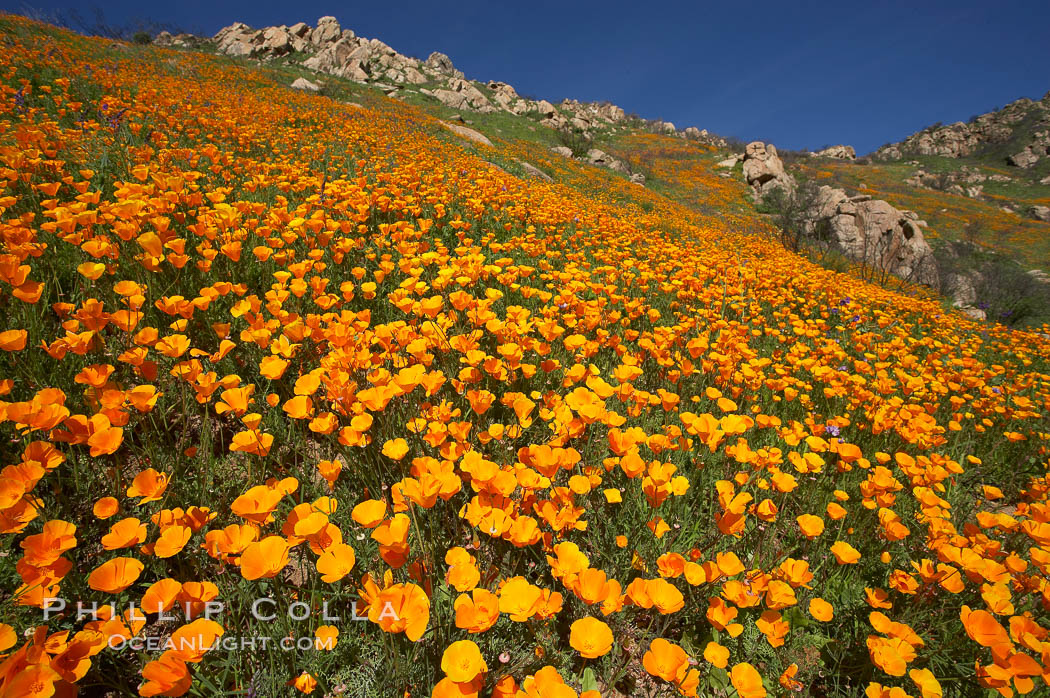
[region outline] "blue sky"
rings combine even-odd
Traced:
[[[187,0],[149,5],[138,0],[108,0],[104,5],[105,18],[114,25],[150,20],[209,35],[237,20],[256,27],[305,21],[313,25],[319,16],[332,14],[362,37],[379,38],[400,52],[425,58],[432,50],[443,51],[473,80],[503,79],[525,95],[550,99],[608,100],[646,118],[664,118],[682,128],[692,125],[745,140],[767,140],[782,148],[818,148],[827,144],[850,143],[862,154],[934,123],[964,120],[1024,96],[1038,99],[1050,90],[1050,2],[877,2],[852,5],[847,2],[763,2],[711,4],[695,2],[500,2],[469,0],[450,2],[295,2]],[[29,7],[45,13],[76,8],[89,19],[91,3],[0,0],[1,9],[20,12]]]

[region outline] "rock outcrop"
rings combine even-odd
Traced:
[[[630,166],[625,162],[597,148],[590,148],[585,155],[579,159],[590,164],[627,175],[630,181],[637,184],[644,184],[645,176],[640,173],[632,173]],[[570,148],[563,146],[550,147],[550,151],[563,157],[574,159],[573,152]]]
[[[850,258],[908,281],[931,286],[938,285],[938,273],[932,250],[920,230],[927,225],[912,212],[899,210],[883,200],[875,200],[866,195],[850,197],[844,190],[822,185],[817,191],[812,204],[803,215],[805,229],[812,238],[821,240]],[[778,188],[790,194],[798,190],[794,178],[786,172],[774,145],[753,141],[746,146],[743,162],[743,174],[756,199],[762,199]],[[727,160],[719,165],[733,166]]]
[[[524,113],[529,110],[528,100],[522,99],[511,85],[501,82],[495,81],[491,81],[486,85],[492,94],[492,100],[501,108],[506,111],[519,115]]]
[[[358,46],[352,38],[341,39],[327,45],[303,63],[304,67],[319,72],[346,78],[356,81],[367,81],[370,76],[360,55],[355,56]]]
[[[448,89],[444,88],[435,90],[421,89],[421,93],[434,98],[451,108],[461,110],[475,111],[487,114],[498,110],[474,84],[461,78],[453,78],[448,81]]]
[[[225,55],[269,59],[280,57],[295,52],[307,51],[312,43],[302,36],[293,33],[289,27],[282,25],[255,30],[243,23],[235,23],[219,31],[212,39],[217,51]]]
[[[539,179],[546,182],[551,182],[554,180],[545,172],[528,162],[519,160],[518,163],[524,171],[526,176],[533,179]]]
[[[292,89],[297,89],[305,91],[315,92],[319,91],[320,86],[304,78],[300,77],[295,80],[291,85]]]
[[[883,160],[896,160],[917,155],[933,155],[956,158],[972,155],[983,147],[1018,142],[1023,146],[1009,157],[1010,164],[1020,167],[1029,167],[1050,152],[1050,140],[1047,129],[1050,124],[1050,91],[1039,101],[1021,98],[999,110],[977,116],[967,123],[959,122],[944,126],[938,125],[914,134],[902,142],[886,145],[876,151],[872,157]]]
[[[630,174],[630,169],[627,164],[597,148],[592,148],[587,152],[586,157],[587,162],[597,166],[602,167],[625,174]]]
[[[795,190],[795,180],[787,174],[774,146],[755,141],[746,146],[743,162],[743,172],[745,180],[752,190],[756,198],[761,198],[776,189],[783,189],[790,191]]]
[[[935,287],[938,282],[937,268],[932,251],[921,230],[925,225],[914,213],[897,209],[885,201],[873,199],[866,195],[849,197],[844,190],[822,185],[818,191],[816,204],[807,216],[809,229],[827,235],[836,248],[851,259],[861,261],[871,267],[885,271],[907,281]]]
[[[309,39],[311,43],[317,46],[323,46],[340,38],[342,34],[342,30],[336,18],[332,16],[325,16],[318,19],[316,28],[309,34]],[[296,25],[299,30],[305,34],[302,28],[305,23],[301,23]]]
[[[181,33],[173,35],[166,31],[161,31],[153,40],[153,44],[164,47],[174,46],[176,47],[191,48],[199,46],[202,42],[200,38],[194,35],[186,33]]]
[[[462,79],[465,77],[463,73],[455,68],[450,58],[445,54],[438,52],[432,52],[424,64],[425,68],[429,69],[431,72],[449,77]]]
[[[605,102],[584,102],[565,100],[556,106],[549,101],[524,98],[509,84],[493,81],[486,84],[487,94],[455,67],[451,59],[443,53],[433,51],[424,62],[399,53],[379,40],[359,37],[351,30],[342,28],[336,17],[326,16],[319,19],[314,27],[302,22],[289,26],[284,25],[255,29],[239,22],[222,29],[209,40],[187,35],[172,36],[164,31],[156,37],[155,44],[167,46],[191,46],[209,41],[220,54],[264,60],[294,59],[309,70],[377,86],[389,96],[404,98],[406,85],[428,85],[417,91],[455,110],[481,112],[506,111],[517,115],[536,114],[540,124],[555,129],[573,129],[588,133],[600,128],[614,127],[626,121],[627,117],[622,108]],[[691,127],[683,135],[725,145],[723,140]],[[681,135],[670,122],[652,122],[658,132]]]
[[[845,145],[834,145],[819,151],[810,153],[814,157],[822,157],[846,160],[856,160],[856,154],[855,149],[851,146]]]
[[[446,122],[441,122],[445,127],[459,136],[470,141],[490,147],[494,146],[491,140],[481,133],[468,127],[457,124]]]
[[[1050,155],[1050,136],[1045,132],[1035,133],[1034,141],[1017,153],[1010,156],[1007,159],[1008,164],[1024,169],[1030,168],[1037,164],[1040,160]]]

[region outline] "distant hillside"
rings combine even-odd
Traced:
[[[1040,101],[1025,98],[1019,99],[998,110],[983,114],[972,119],[967,123],[959,122],[948,125],[936,124],[916,133],[901,142],[885,145],[874,152],[874,159],[895,160],[917,156],[941,156],[955,158],[972,156],[1001,161],[1013,166],[1028,169],[1050,154],[1050,91]]]

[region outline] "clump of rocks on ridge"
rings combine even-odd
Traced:
[[[1019,99],[998,110],[976,116],[967,123],[959,122],[948,125],[937,125],[923,130],[900,142],[886,145],[878,149],[872,156],[877,160],[898,160],[917,155],[933,155],[954,158],[971,156],[988,147],[1011,147],[1004,158],[1006,164],[1026,170],[1050,154],[1050,91],[1041,100]]]
[[[375,86],[391,97],[397,97],[406,86],[453,109],[481,113],[504,111],[516,115],[533,114],[540,124],[558,130],[576,130],[587,134],[599,128],[623,124],[629,117],[622,108],[612,104],[566,99],[557,104],[546,100],[523,97],[508,83],[496,81],[480,83],[468,79],[445,54],[435,51],[424,60],[401,54],[380,40],[358,37],[353,30],[343,28],[335,17],[324,16],[312,27],[304,22],[256,29],[239,22],[225,27],[208,40],[188,34],[173,35],[163,31],[153,40],[157,45],[191,47],[209,44],[220,54],[268,61],[297,57],[303,67],[320,74],[331,75]],[[694,127],[678,130],[673,123],[657,120],[649,123],[653,131],[725,146],[725,140]],[[600,165],[608,159],[586,158]]]

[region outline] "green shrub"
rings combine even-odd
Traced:
[[[585,132],[581,129],[575,127],[558,129],[557,136],[560,143],[571,150],[573,157],[584,157],[593,145],[593,139]]]

